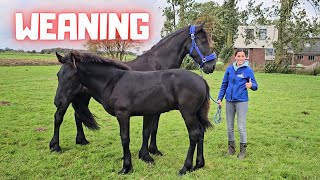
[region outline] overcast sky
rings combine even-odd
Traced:
[[[166,0],[134,0],[136,1],[128,0],[96,0],[92,1],[84,0],[56,0],[52,1],[46,0],[0,0],[0,48],[9,47],[15,49],[34,50],[32,49],[39,50],[46,48],[60,47],[71,48],[82,48],[82,43],[72,43],[68,40],[51,42],[29,41],[16,41],[15,39],[14,18],[15,12],[44,12],[42,11],[51,12],[59,12],[65,10],[71,11],[102,12],[100,11],[109,12],[128,12],[135,11],[139,12],[144,11],[149,12],[150,16],[150,30],[151,34],[149,41],[146,42],[142,48],[143,51],[149,48],[160,40],[160,33],[164,19],[162,16],[162,10],[166,4]],[[314,15],[315,13],[311,6],[307,6],[309,16],[310,15]],[[240,8],[244,8],[246,1],[244,0],[239,3]],[[206,2],[209,0],[196,0],[196,2]],[[215,0],[215,2],[222,4],[223,0]],[[270,1],[270,3],[264,3],[270,5],[273,0],[265,0],[265,2]]]

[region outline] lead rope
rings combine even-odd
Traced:
[[[213,99],[209,91],[209,96],[212,101],[217,104],[217,108],[215,109],[217,109],[215,115],[214,114],[213,121],[217,124],[219,124],[222,120],[221,111],[221,107],[216,100]],[[204,80],[202,69],[203,68],[200,68],[201,76]]]

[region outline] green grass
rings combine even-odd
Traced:
[[[56,60],[56,57],[54,53],[50,54],[31,53],[22,52],[0,52],[0,61],[3,60]],[[131,60],[132,60],[137,57],[136,56],[130,55],[126,55],[125,58],[126,61]]]
[[[56,60],[56,56],[53,54],[43,54],[35,53],[17,52],[0,52],[0,60]]]
[[[246,159],[241,161],[234,156],[227,156],[227,142],[225,112],[223,108],[223,121],[205,134],[204,152],[206,163],[204,168],[195,172],[189,173],[182,177],[177,177],[178,171],[182,166],[188,149],[188,137],[185,125],[178,111],[172,111],[161,116],[158,134],[158,147],[165,155],[161,157],[155,156],[156,165],[148,165],[138,159],[138,154],[141,144],[142,118],[136,117],[131,119],[131,139],[130,148],[132,155],[134,172],[129,175],[118,175],[117,171],[121,169],[122,163],[122,150],[119,133],[119,127],[115,118],[107,114],[99,104],[92,100],[90,108],[97,118],[102,130],[95,132],[85,130],[88,139],[91,143],[86,146],[75,145],[75,139],[76,131],[72,107],[68,111],[60,130],[60,143],[63,153],[51,153],[48,146],[53,134],[53,117],[55,110],[53,103],[57,82],[56,74],[60,66],[22,66],[20,67],[0,67],[0,179],[320,179],[320,155],[319,151],[320,143],[320,77],[310,76],[271,74],[256,73],[256,78],[259,84],[259,90],[255,92],[250,92],[249,110],[247,120],[248,146],[248,155]],[[215,72],[205,76],[211,88],[211,95],[216,98],[224,72]],[[212,104],[210,112],[210,119],[212,119],[216,106]],[[239,139],[238,131],[235,138]],[[237,143],[237,152],[239,147]]]

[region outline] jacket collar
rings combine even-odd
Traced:
[[[250,61],[246,60],[245,61],[241,66],[237,66],[235,61],[233,64],[233,67],[236,72],[239,68],[244,67],[251,67],[249,66],[249,62]]]

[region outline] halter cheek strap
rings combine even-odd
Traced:
[[[190,49],[189,54],[193,59],[196,63],[200,65],[200,68],[202,68],[205,63],[216,59],[217,58],[215,53],[213,53],[205,57],[203,55],[196,44],[196,39],[195,34],[196,30],[196,26],[191,25],[190,27],[190,31],[189,32],[192,42],[191,48]],[[201,63],[197,63],[195,59],[192,57],[192,53],[194,49],[195,49],[198,54],[199,55],[201,59]]]

